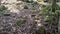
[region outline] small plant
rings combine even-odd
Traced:
[[[58,17],[58,13],[56,12],[49,12],[49,14],[53,16]]]
[[[40,10],[39,15],[44,14],[49,14],[51,11],[51,6],[48,6],[42,5],[41,12]]]
[[[45,29],[42,27],[40,27],[36,32],[36,34],[44,34]]]
[[[46,16],[44,19],[45,22],[49,22],[50,20],[49,16]]]
[[[26,20],[21,18],[22,19],[18,19],[16,22],[18,26],[19,26],[24,23],[26,22]]]
[[[55,7],[56,7],[56,10],[60,10],[60,7],[57,3]]]
[[[26,5],[25,4],[24,9],[28,9],[28,6]]]
[[[51,7],[50,6],[46,6],[45,8],[44,6],[42,10],[46,12],[47,12],[51,11]]]

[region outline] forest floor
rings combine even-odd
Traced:
[[[45,16],[44,15],[41,15],[39,14],[40,13],[40,9],[42,8],[39,5],[34,5],[34,6],[31,3],[24,3],[23,1],[20,5],[17,5],[17,4],[7,4],[7,5],[4,4],[4,5],[9,8],[7,10],[4,10],[0,13],[0,33],[2,32],[3,33],[5,32],[5,33],[8,32],[9,34],[34,34],[36,32],[36,30],[38,30],[39,27],[41,26],[45,26],[43,25],[44,21],[43,20]],[[16,23],[17,20],[23,19],[22,20],[26,20],[23,23],[19,25],[19,23],[18,24]],[[26,7],[27,6],[28,8],[24,8],[24,6]],[[35,18],[36,17],[36,19]],[[47,28],[45,27],[45,28]],[[48,27],[48,26],[47,26]]]
[[[10,4],[4,5],[8,7],[8,9],[7,10],[3,10],[0,15],[0,27],[1,25],[0,29],[2,33],[6,32],[10,32],[8,33],[13,34],[13,31],[15,33],[16,32],[20,34],[28,34],[26,33],[30,34],[34,34],[32,33],[35,32],[39,25],[40,27],[41,25],[41,23],[40,22],[42,18],[41,16],[38,17],[39,13],[39,6],[37,6],[33,7],[33,5],[28,3],[26,4],[28,8],[29,9],[25,9],[22,7],[20,7],[21,5]],[[27,21],[19,26],[16,24],[16,21],[20,19],[25,19]],[[39,20],[34,20],[34,16],[37,16],[39,19]],[[8,16],[4,15],[6,14],[11,14]],[[35,21],[36,21],[38,22],[36,23]],[[22,3],[22,5],[23,5],[23,4]]]

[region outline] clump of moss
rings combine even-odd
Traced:
[[[1,6],[0,9],[0,13],[4,10],[8,9],[4,6]]]
[[[25,4],[24,9],[28,9],[28,6],[26,5]]]
[[[44,19],[45,22],[49,22],[50,21],[50,17],[48,16],[47,15]]]
[[[0,11],[8,9],[4,6],[2,6],[1,8],[0,6]]]
[[[58,17],[58,12],[49,12],[50,15],[56,17]]]
[[[36,32],[36,34],[44,34],[45,29],[42,27],[40,27]]]
[[[40,10],[39,15],[41,15],[45,12],[41,11]]]
[[[58,26],[58,33],[56,34],[60,34],[60,30]]]
[[[41,5],[42,7],[46,7],[46,5]]]
[[[8,14],[4,14],[4,16],[10,16],[10,14],[6,13]]]
[[[16,22],[17,25],[19,26],[24,23],[26,22],[26,20],[21,18],[22,19],[18,19]]]
[[[39,20],[39,17],[37,16],[33,17],[36,19],[34,20]]]

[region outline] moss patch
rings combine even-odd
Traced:
[[[40,27],[36,32],[36,34],[44,34],[45,29],[42,27]]]
[[[21,19],[16,20],[16,24],[19,26],[24,23],[26,22],[26,20],[21,18]]]
[[[24,9],[28,9],[28,6],[26,5],[25,4]]]
[[[34,20],[39,20],[39,17],[37,16],[33,17],[36,19]]]
[[[6,13],[8,14],[4,14],[4,16],[10,16],[10,14]]]

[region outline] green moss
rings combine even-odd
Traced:
[[[5,10],[8,8],[4,6],[2,6],[1,8],[0,6],[0,11]]]
[[[60,7],[57,3],[55,7],[57,9],[55,10],[60,10]]]
[[[4,14],[4,16],[10,16],[10,14],[6,13],[8,14]]]
[[[60,34],[60,29],[58,28],[59,29],[57,34]]]
[[[47,15],[44,19],[45,22],[49,22],[50,21],[50,17],[48,16]]]
[[[33,17],[36,19],[34,20],[39,20],[39,17],[37,16]]]
[[[42,5],[42,7],[46,7],[46,5]]]
[[[46,6],[42,5],[41,10],[40,9],[39,15],[44,14],[49,14],[51,11],[51,6]]]
[[[2,7],[1,9],[0,7],[0,11],[3,11]]]
[[[42,10],[46,12],[52,11],[51,10],[51,6],[45,6],[47,7],[43,7]]]
[[[25,4],[24,9],[28,9],[28,6],[26,5]]]
[[[19,26],[24,23],[26,22],[26,20],[21,18],[21,19],[16,20],[16,24]]]
[[[49,12],[49,14],[55,17],[58,17],[58,13],[56,12]]]
[[[1,6],[0,9],[0,13],[4,10],[8,9],[4,6]]]
[[[40,27],[36,32],[36,34],[44,34],[45,29],[42,27]]]
[[[39,15],[41,15],[45,12],[41,11],[40,10]]]

